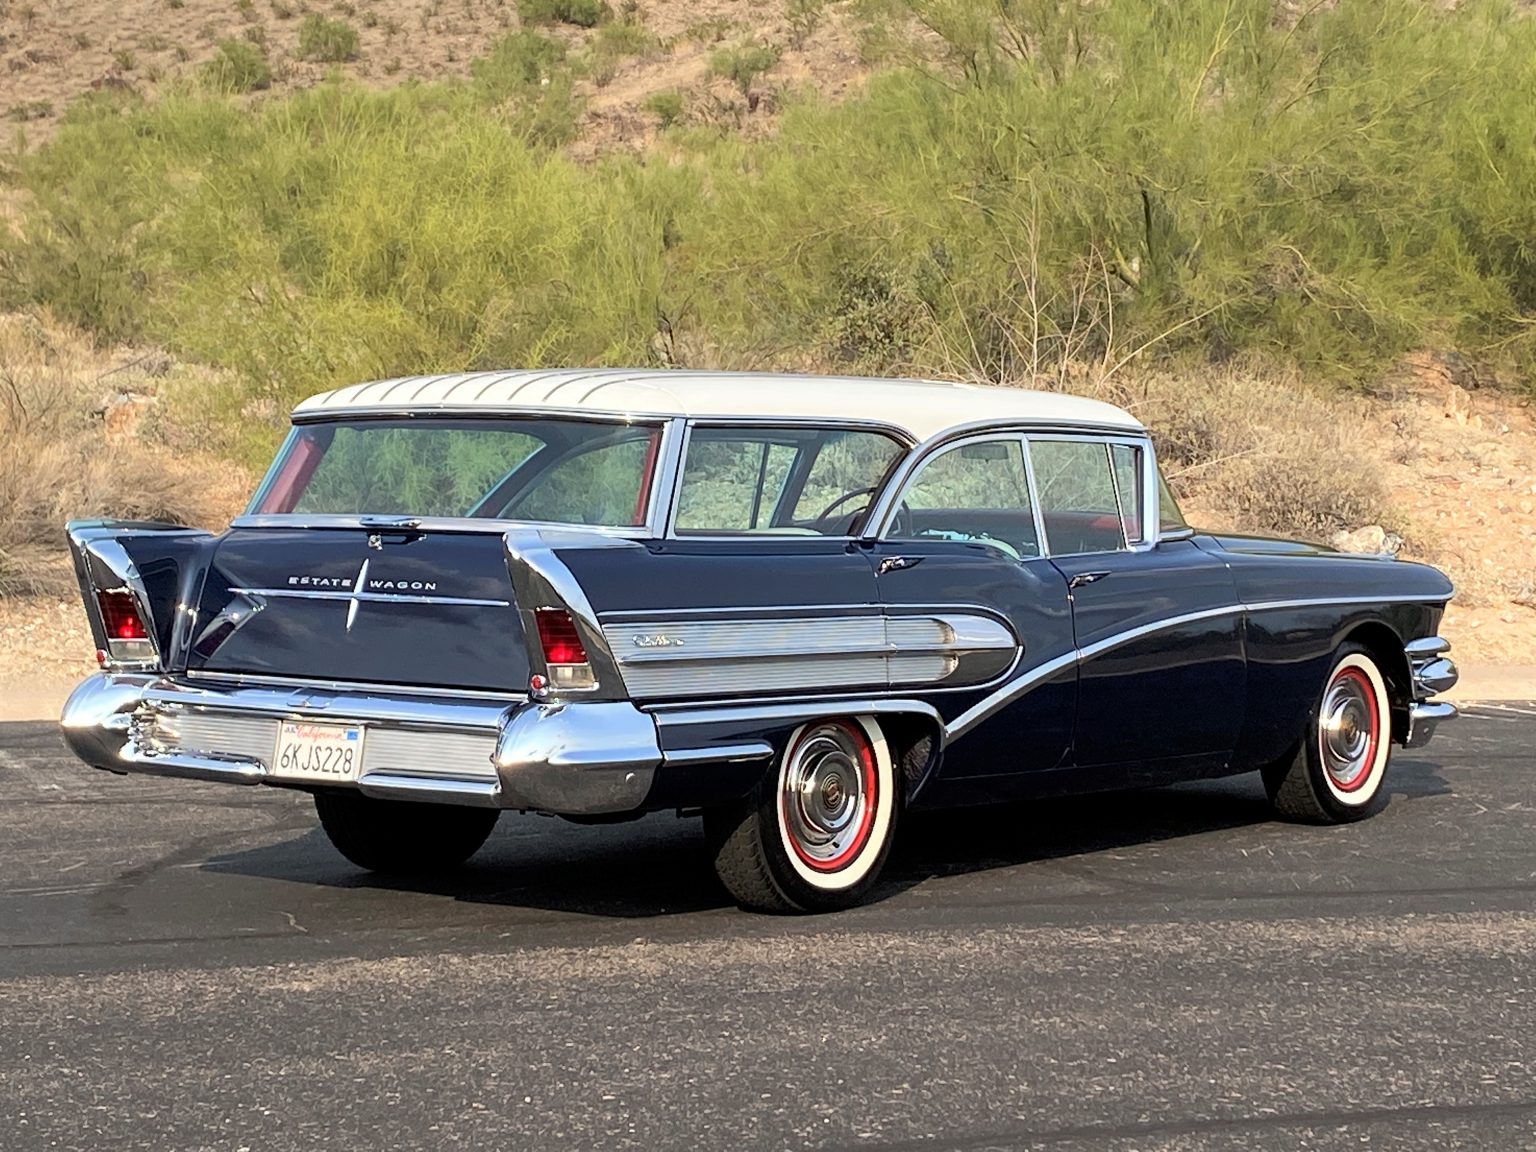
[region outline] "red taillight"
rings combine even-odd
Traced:
[[[598,686],[581,638],[568,611],[556,608],[541,608],[534,613],[547,676],[535,673],[530,679],[530,692],[536,699],[546,699],[551,692],[572,691],[590,691]]]
[[[549,665],[580,665],[588,663],[587,655],[573,621],[568,612],[562,609],[539,609],[536,613],[538,631],[545,662]]]
[[[106,652],[98,652],[98,662],[105,666],[142,666],[153,665],[157,659],[156,647],[151,635],[147,620],[140,612],[136,597],[125,589],[98,590],[96,597],[102,625],[106,638]]]
[[[144,641],[149,639],[149,633],[131,594],[115,591],[102,591],[97,594],[104,627],[109,640],[126,641]]]

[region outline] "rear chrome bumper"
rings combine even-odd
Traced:
[[[189,683],[147,674],[96,674],[79,685],[64,706],[60,725],[71,750],[86,764],[109,771],[238,783],[307,787],[306,781],[283,778],[270,770],[279,726],[285,718],[362,725],[365,730],[361,771],[353,787],[375,797],[580,815],[633,811],[643,805],[663,758],[653,718],[626,701],[559,704],[437,698],[389,692]]]
[[[1450,650],[1450,643],[1439,636],[1410,641],[1405,647],[1411,671],[1413,700],[1409,707],[1409,729],[1404,743],[1406,748],[1418,748],[1428,743],[1439,723],[1458,717],[1458,709],[1449,702],[1431,700],[1434,695],[1448,690],[1455,685],[1459,677],[1455,664],[1443,654]]]

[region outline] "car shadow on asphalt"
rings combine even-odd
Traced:
[[[388,877],[356,870],[333,851],[318,828],[290,840],[212,858],[205,866],[211,871],[331,887],[421,893],[477,903],[607,917],[644,919],[728,907],[731,901],[714,877],[699,821],[666,813],[623,824],[586,826],[546,817],[508,814],[482,850],[462,869],[434,877]],[[913,812],[906,817],[883,879],[870,900],[876,903],[934,879],[1097,854],[1275,823],[1257,774],[1145,790],[1042,799],[973,808]],[[1394,762],[1380,808],[1452,792],[1435,764],[1402,756]]]

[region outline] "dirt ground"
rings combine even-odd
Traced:
[[[14,123],[28,147],[50,137],[71,100],[94,89],[127,89],[151,98],[195,77],[225,39],[243,40],[263,46],[274,76],[269,90],[248,97],[253,101],[315,85],[336,73],[373,87],[470,75],[470,62],[484,54],[498,37],[519,27],[516,0],[159,0],[0,0],[0,114]],[[848,2],[826,4],[817,15],[792,22],[783,0],[650,0],[629,4],[614,0],[614,14],[640,22],[661,41],[654,55],[627,58],[580,81],[587,108],[575,154],[641,147],[656,135],[661,122],[643,103],[656,92],[678,90],[685,95],[685,118],[699,123],[724,122],[749,130],[768,130],[784,90],[811,84],[823,95],[838,96],[861,84],[867,72],[859,54],[859,22]],[[314,62],[299,57],[299,25],[309,11],[346,22],[358,33],[356,59],[339,63]],[[781,49],[779,60],[743,94],[709,71],[709,57],[719,46],[761,42]],[[564,24],[538,29],[566,42],[576,56],[595,33]]]
[[[1369,447],[1378,458],[1394,504],[1410,517],[1409,543],[1401,555],[1434,563],[1451,575],[1457,590],[1441,633],[1452,640],[1459,660],[1495,664],[1536,664],[1536,411],[1531,402],[1486,388],[1466,389],[1455,383],[1430,358],[1418,358],[1400,378],[1397,392],[1376,406],[1378,416]]]

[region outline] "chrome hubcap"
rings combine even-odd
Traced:
[[[1324,767],[1336,785],[1344,791],[1360,786],[1370,771],[1376,750],[1376,707],[1369,683],[1356,669],[1345,669],[1332,683],[1325,694],[1319,716],[1320,749]]]
[[[867,835],[871,798],[866,780],[867,747],[854,732],[839,724],[824,724],[805,733],[793,749],[782,780],[783,806],[787,830],[799,855],[813,866],[839,866],[858,851]]]

